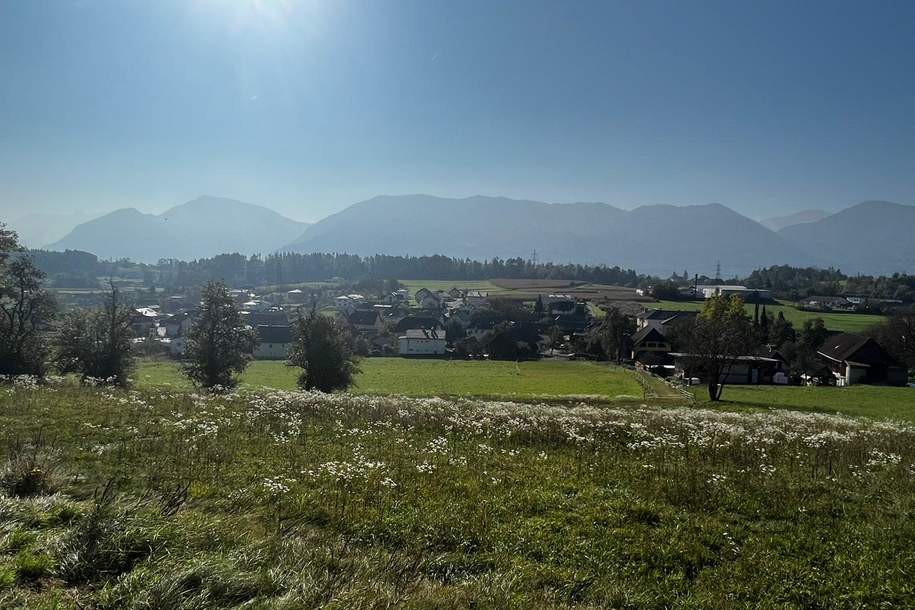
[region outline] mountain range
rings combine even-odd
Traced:
[[[277,251],[412,255],[442,254],[455,257],[480,259],[536,256],[542,261],[616,265],[663,276],[684,271],[712,274],[718,261],[724,276],[740,276],[765,265],[783,264],[837,267],[848,273],[915,272],[915,206],[875,201],[861,203],[834,214],[814,209],[758,222],[719,204],[685,206],[653,205],[626,210],[601,203],[550,204],[536,201],[480,196],[452,199],[419,194],[377,197],[355,204],[312,225],[291,220],[267,208],[223,198],[202,197],[155,216],[128,207],[79,225],[48,249],[76,249],[92,252],[103,258],[131,258],[142,262],[165,258],[193,259],[225,252],[266,253]]]
[[[281,245],[300,236],[309,225],[288,218],[264,207],[225,198],[204,196],[158,214],[145,214],[134,208],[121,209],[77,226],[63,238],[46,247],[52,250],[85,250],[106,259],[127,258],[144,262],[154,262],[161,258],[171,258],[187,260],[234,252],[246,254],[273,252]]]

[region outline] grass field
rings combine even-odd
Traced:
[[[158,388],[128,392],[61,383],[43,388],[21,383],[0,392],[0,607],[28,609],[379,608],[849,608],[910,606],[915,590],[915,429],[788,411],[738,414],[688,408],[570,407],[485,401],[265,392],[218,397]]]
[[[362,360],[353,393],[381,395],[396,394],[415,396],[465,396],[513,398],[560,397],[579,396],[602,400],[642,400],[643,390],[631,371],[598,363],[575,361],[546,360],[530,362],[424,360],[396,358],[368,358]],[[297,370],[276,361],[254,361],[242,377],[242,383],[251,387],[266,387],[284,390],[296,389]],[[140,388],[165,387],[189,389],[190,385],[180,372],[175,361],[142,360],[134,376]]]
[[[786,319],[793,323],[796,329],[800,329],[805,320],[810,319],[822,318],[828,329],[843,332],[860,332],[884,320],[883,316],[872,314],[844,313],[824,313],[803,311],[790,304],[784,302],[778,305],[766,305],[767,312],[777,315],[780,311],[784,313]],[[704,303],[700,301],[659,301],[659,302],[647,305],[648,308],[683,310],[687,311],[700,310],[704,307]],[[751,304],[746,304],[747,311],[752,315],[755,306]]]
[[[858,385],[843,388],[829,387],[766,386],[726,386],[722,394],[722,400],[717,408],[732,409],[767,409],[771,408],[824,413],[838,413],[846,415],[905,421],[915,423],[915,388]],[[692,391],[700,403],[707,403],[707,393],[704,386],[693,386]]]

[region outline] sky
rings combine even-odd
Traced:
[[[456,197],[484,194],[557,202],[600,201],[626,208],[647,204],[723,204],[757,219],[807,208],[836,210],[870,198],[915,204],[915,2],[678,1],[576,2],[275,0],[31,1],[0,0],[0,220],[34,212],[101,212],[128,206],[155,213],[207,193],[267,206],[293,218],[310,222],[378,194],[424,193]]]

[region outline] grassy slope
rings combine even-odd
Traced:
[[[726,386],[722,395],[722,400],[718,407],[728,409],[764,409],[773,408],[812,412],[830,413],[915,422],[915,388],[858,385],[845,388],[826,387],[764,386]],[[705,387],[696,386],[691,389],[702,406],[708,406]]]
[[[801,311],[791,304],[783,303],[779,305],[767,305],[767,312],[777,315],[780,310],[785,316],[798,330],[806,319],[822,318],[828,329],[845,332],[860,332],[884,320],[883,316],[872,314],[842,313],[824,313]],[[646,307],[651,308],[681,310],[702,310],[704,303],[696,301],[660,301],[656,303],[647,304]],[[754,305],[746,304],[747,311],[752,315],[754,310]]]
[[[157,390],[134,392],[61,387],[0,391],[1,436],[30,439],[42,426],[58,457],[40,464],[42,474],[57,460],[59,493],[28,498],[0,497],[0,608],[42,609],[401,607],[414,608],[826,608],[905,607],[913,600],[915,560],[915,445],[913,433],[813,417],[740,415],[645,409],[574,410],[534,406],[339,396],[318,398],[302,395],[214,398]],[[119,497],[95,510],[91,492],[117,476]],[[163,498],[189,484],[189,501],[172,517]],[[8,447],[1,444],[0,467]]]
[[[536,362],[464,361],[428,360],[393,358],[369,358],[361,361],[354,394],[398,394],[419,396],[457,395],[526,398],[541,396],[555,396],[584,395],[610,399],[620,396],[642,398],[642,388],[629,371],[598,363],[545,360]],[[254,361],[243,375],[242,382],[247,385],[283,389],[295,389],[297,370],[275,361]],[[143,360],[134,375],[139,387],[169,386],[186,389],[190,387],[174,362]]]

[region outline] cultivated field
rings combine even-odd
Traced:
[[[387,395],[496,397],[513,399],[556,398],[578,397],[601,401],[642,401],[644,394],[640,379],[630,370],[599,363],[578,361],[548,360],[529,362],[478,361],[389,358],[367,358],[360,361],[361,371],[351,392],[359,394]],[[242,383],[248,386],[290,390],[296,389],[297,370],[277,361],[254,361],[242,377]],[[181,374],[176,362],[162,360],[142,360],[134,376],[139,387],[166,387],[190,389],[190,384]],[[673,397],[664,384],[649,381],[655,393],[667,398]]]
[[[45,388],[17,387],[0,392],[0,431],[14,442],[0,451],[0,607],[9,608],[469,608],[611,607],[616,608],[847,608],[908,606],[915,595],[915,430],[906,426],[791,412],[739,414],[690,409],[561,407],[542,404],[265,392],[216,397],[160,389],[127,392],[62,385]]]
[[[798,331],[806,319],[822,318],[827,328],[831,330],[854,333],[862,331],[883,321],[885,316],[870,314],[848,313],[826,313],[803,311],[789,303],[783,302],[777,305],[766,305],[767,312],[777,316],[780,310]],[[700,301],[661,301],[645,306],[651,308],[681,310],[687,311],[700,310],[704,307],[704,303]],[[754,305],[746,304],[747,311],[752,315],[754,311]]]
[[[560,280],[493,279],[482,281],[412,280],[400,280],[410,291],[411,295],[421,288],[446,291],[454,287],[469,290],[479,290],[488,292],[490,296],[527,300],[535,300],[539,294],[563,293],[582,300],[597,302],[650,302],[654,299],[637,295],[634,288],[600,284],[590,284],[578,281]]]

